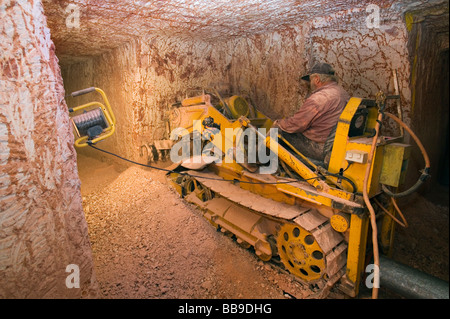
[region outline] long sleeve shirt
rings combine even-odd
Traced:
[[[330,82],[312,92],[312,93],[294,115],[288,118],[275,121],[278,127],[282,130],[288,133],[301,133],[306,137],[313,141],[320,143],[325,142],[332,129],[336,124],[350,97],[348,93],[339,85],[335,82]]]

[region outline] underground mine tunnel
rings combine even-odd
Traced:
[[[115,118],[115,132],[95,145],[101,149],[138,163],[164,168],[171,167],[164,144],[170,137],[169,123],[181,122],[183,100],[197,92],[217,92],[216,97],[244,96],[256,110],[271,120],[292,116],[308,97],[310,87],[298,79],[319,61],[333,65],[340,84],[350,96],[373,101],[380,91],[394,98],[386,100],[385,111],[400,117],[417,136],[426,149],[431,165],[431,175],[414,194],[398,199],[398,203],[409,224],[406,228],[396,225],[389,257],[395,261],[432,276],[439,284],[447,282],[448,299],[448,86],[448,1],[387,1],[251,0],[168,1],[62,0],[0,1],[1,84],[0,89],[0,298],[341,298],[370,296],[370,289],[362,287],[357,294],[333,288],[312,294],[321,284],[303,284],[290,275],[282,252],[278,263],[261,261],[262,249],[239,238],[231,240],[216,230],[193,204],[184,201],[168,183],[164,172],[136,165],[90,147],[74,147],[76,136],[69,109],[94,101],[103,101],[96,90],[76,97],[70,94],[88,88],[99,88],[106,94]],[[420,178],[424,167],[423,154],[409,132],[404,129],[404,143],[411,145],[403,187],[407,189]],[[306,271],[300,269],[298,274],[310,278],[311,271],[330,281],[339,274],[349,282],[352,275],[364,284],[365,275],[351,270],[323,275],[320,267],[314,264]],[[399,127],[394,120],[384,119],[380,134],[398,137]],[[372,257],[371,227],[367,218],[367,259]],[[283,251],[287,246],[276,246],[268,239],[268,249]],[[355,227],[357,217],[352,213],[350,227]],[[314,251],[313,255],[320,259],[326,252]],[[381,290],[380,297],[393,298],[389,293]],[[421,286],[422,298],[431,297]],[[292,247],[291,256],[299,258],[296,250]],[[343,243],[332,249],[336,255]],[[348,164],[350,173],[357,164]],[[353,256],[349,241],[348,256]],[[251,202],[266,203],[261,198]]]

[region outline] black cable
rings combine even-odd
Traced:
[[[347,167],[341,172],[343,173],[347,171],[354,162],[350,161],[349,160]]]
[[[356,193],[357,189],[357,187],[355,183],[350,179],[349,178],[342,175],[338,173],[339,174],[333,174],[335,173],[327,172],[329,173],[325,175],[327,176],[331,176],[335,177],[339,179],[342,179],[346,181],[352,186],[353,190],[352,192],[353,194]]]
[[[123,157],[119,155],[113,153],[99,148],[88,142],[88,145],[94,149],[116,157],[123,160],[131,163],[137,165],[158,170],[163,171],[170,173],[176,173],[184,176],[188,176],[193,177],[219,181],[234,182],[238,181],[239,183],[256,184],[288,184],[297,182],[299,181],[277,182],[256,182],[236,180],[224,179],[194,175],[189,174],[182,172],[175,172],[177,171],[162,168],[146,164],[139,163]],[[311,180],[320,178],[319,176],[313,178],[300,180],[303,181]]]

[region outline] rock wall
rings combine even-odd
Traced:
[[[430,189],[435,183],[440,182],[448,185],[448,156],[449,114],[449,37],[448,18],[449,12],[448,3],[427,10],[413,11],[407,14],[409,33],[408,47],[410,52],[412,67],[411,85],[413,92],[411,100],[411,113],[412,127],[426,149],[431,163],[431,182],[426,183],[426,188]],[[416,172],[424,167],[424,161],[421,153],[416,147],[411,154],[415,165],[410,169]]]
[[[235,54],[230,72],[233,86],[249,89],[260,108],[267,114],[278,118],[291,115],[301,106],[308,92],[307,83],[299,80],[299,76],[305,74],[313,64],[320,61],[329,63],[334,66],[342,86],[353,96],[373,99],[379,90],[391,95],[394,91],[392,70],[397,70],[402,107],[405,119],[409,121],[411,98],[409,83],[410,73],[410,65],[407,47],[407,30],[401,17],[390,16],[380,21],[379,27],[368,28],[366,22],[368,15],[364,10],[347,10],[327,17],[316,18],[301,25],[288,28],[282,31],[235,41],[228,44],[228,49]],[[389,102],[387,109],[397,115],[396,105]],[[398,134],[398,128],[392,125],[387,133]],[[382,13],[379,19],[383,19]]]
[[[308,85],[298,78],[306,72],[309,58],[307,41],[310,31],[309,23],[286,29],[282,31],[231,41],[227,45],[226,50],[230,52],[231,58],[230,78],[235,91],[248,92],[257,108],[269,117],[278,118],[291,115],[295,112],[308,92]]]
[[[0,6],[0,210],[0,298],[75,298],[96,296],[96,283],[87,227],[81,203],[80,186],[76,164],[76,157],[66,104],[60,101],[64,93],[58,62],[40,1],[1,1]],[[68,264],[78,266],[80,288],[67,288],[66,279],[71,287],[77,283],[76,268],[67,268]]]

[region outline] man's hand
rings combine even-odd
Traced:
[[[271,128],[275,128],[280,129],[279,125],[278,124],[278,120],[275,120],[272,125]]]

